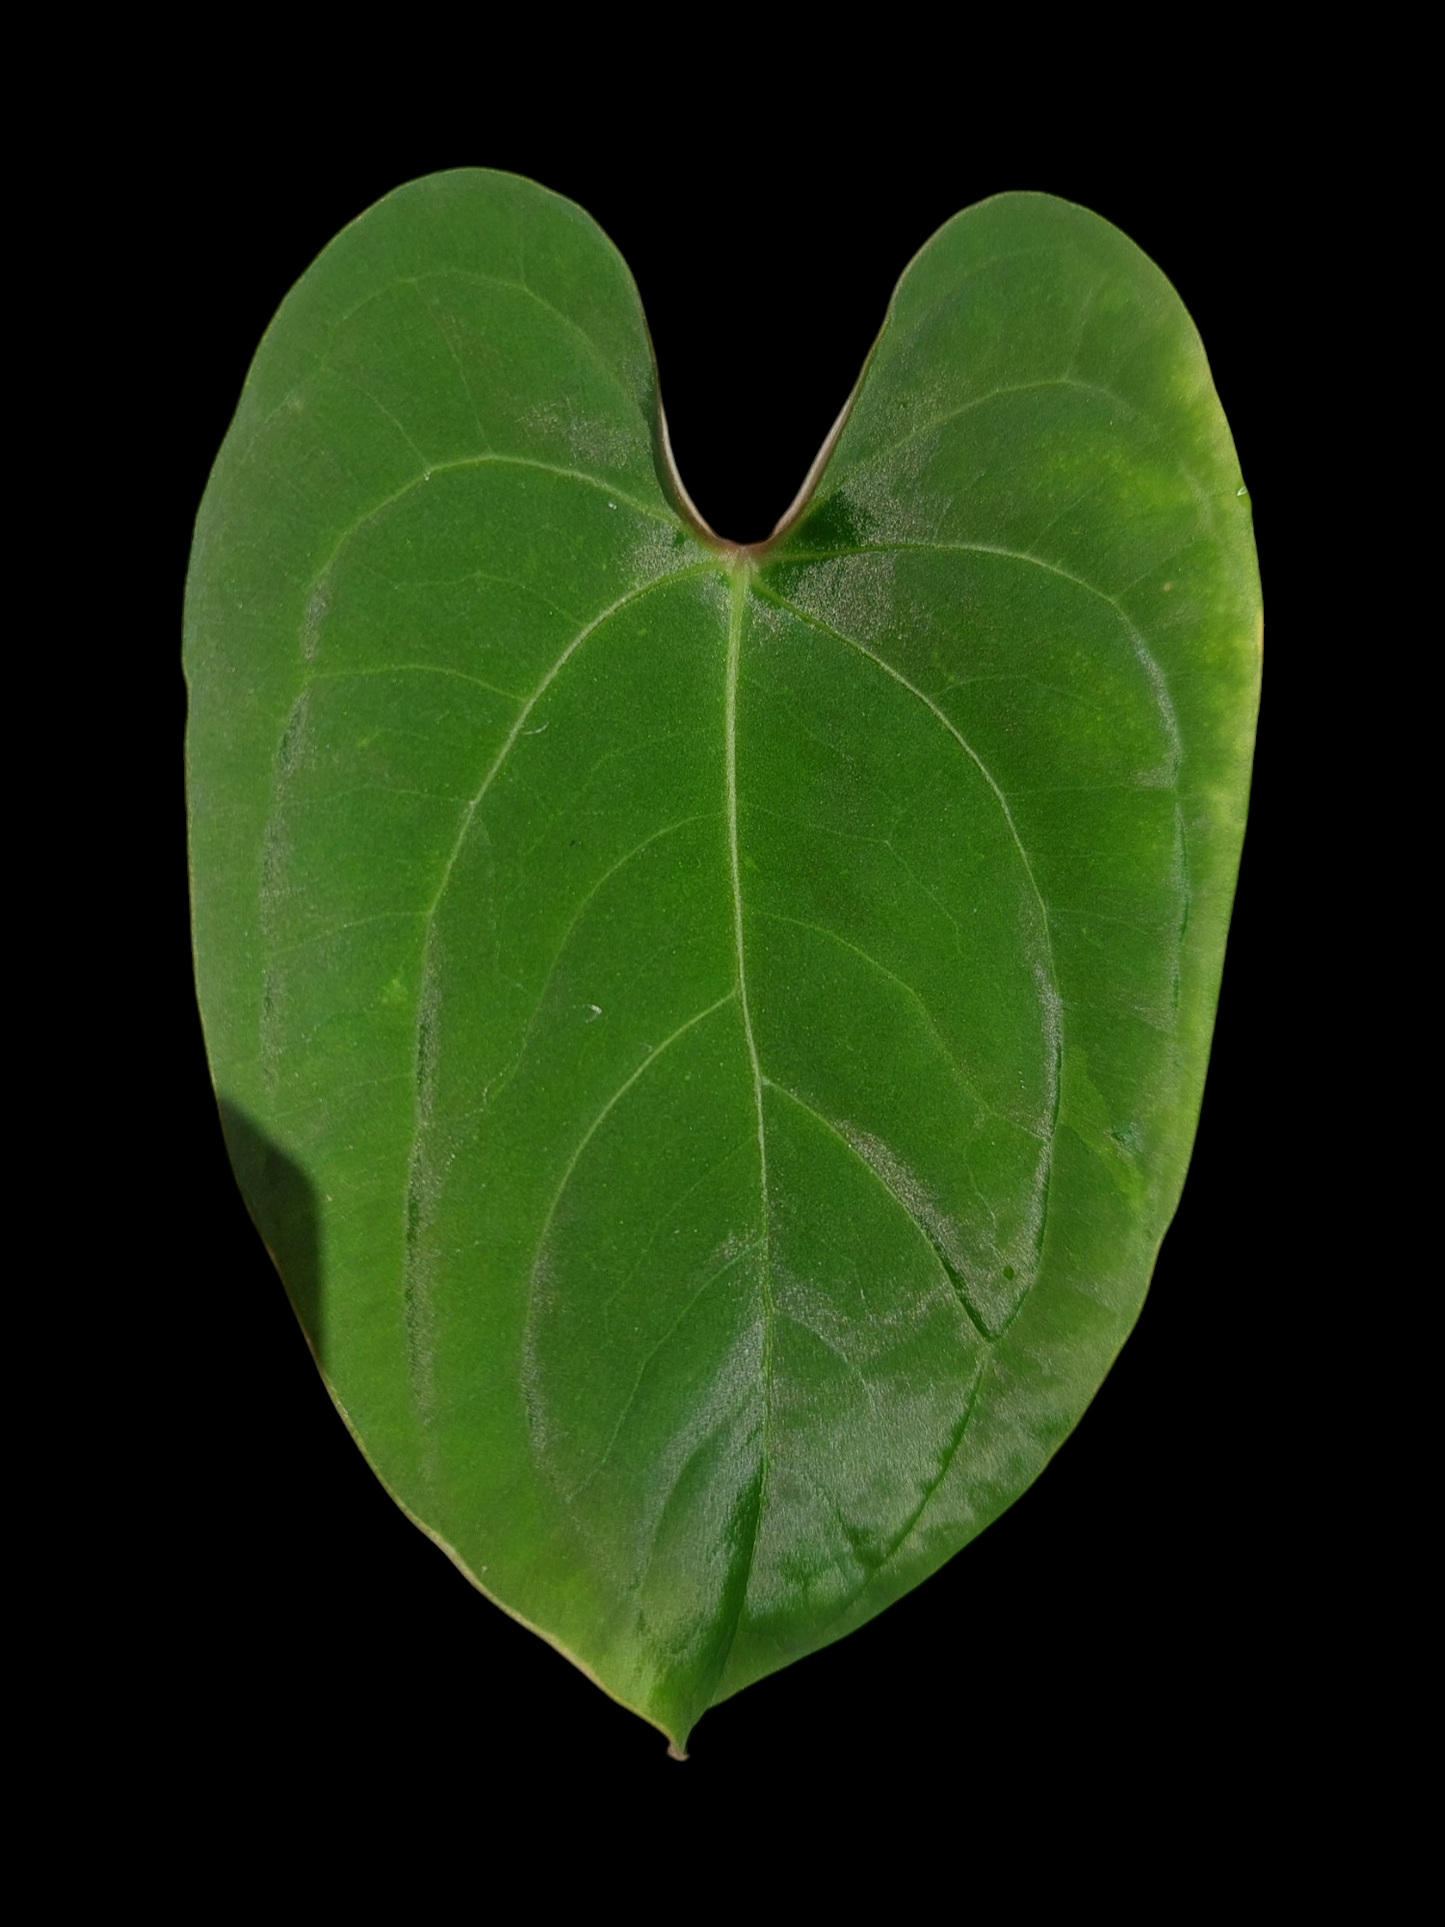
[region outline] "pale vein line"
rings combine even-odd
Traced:
[[[735,1147],[709,1165],[658,1214],[637,1257],[627,1271],[617,1279],[613,1289],[602,1303],[604,1318],[609,1317],[618,1300],[631,1286],[639,1271],[648,1260],[663,1230],[679,1218],[684,1207],[698,1191],[713,1183],[718,1173],[740,1155],[740,1147]]]
[[[822,924],[769,910],[755,910],[753,914],[774,921],[813,931],[849,950],[880,974],[897,985],[916,1007],[938,1045],[941,1054],[961,1083],[989,1114],[1027,1130],[1020,1122],[988,1101],[953,1054],[932,1013],[920,992],[880,960],[836,931]],[[1037,1136],[1036,1132],[1029,1130],[1028,1135]]]
[[[401,674],[432,674],[459,680],[514,702],[522,701],[515,691],[507,690],[470,674],[447,666],[421,663],[399,663],[342,670],[313,671],[307,678],[306,687],[324,680],[343,681]]]
[[[826,1509],[846,1543],[853,1562],[866,1572],[866,1562],[861,1548],[865,1541],[865,1530],[854,1525],[845,1514],[836,1493],[824,1485],[819,1477],[801,1463],[793,1468],[794,1475]],[[804,1325],[805,1331],[813,1329]]]
[[[565,607],[524,579],[500,574],[480,568],[472,568],[435,577],[411,576],[400,578],[385,576],[378,570],[372,571],[389,586],[410,590],[440,588],[453,588],[474,583],[484,583],[511,590],[529,598],[551,614],[569,621],[576,620],[576,610]]]
[[[737,699],[744,608],[749,586],[748,574],[740,568],[734,570],[731,583],[725,710],[725,787],[738,995],[754,1090],[759,1158],[762,1261],[758,1273],[764,1311],[762,1356],[763,1404],[757,1488],[747,1560],[737,1592],[733,1620],[715,1677],[723,1677],[740,1628],[756,1560],[766,1502],[768,1482],[775,1314],[771,1288],[768,1172],[763,1097],[763,1078],[748,1002],[738,832],[737,771],[736,763]]]
[[[1066,377],[1071,376],[1083,345],[1089,315],[1099,294],[1107,284],[1107,280],[1095,283],[1086,296],[1074,324],[1074,340],[1069,359],[1064,372]]]
[[[559,320],[584,343],[595,363],[621,394],[649,432],[651,425],[648,420],[645,406],[640,405],[638,397],[619,371],[605,356],[594,340],[582,327],[524,280],[518,283],[499,281],[499,285],[524,293]]]
[[[430,1122],[423,1075],[423,1032],[433,985],[431,954],[437,913],[459,856],[481,803],[504,765],[535,706],[584,642],[621,610],[655,590],[714,565],[699,565],[659,578],[621,596],[575,634],[549,668],[522,707],[463,814],[459,829],[431,902],[424,911],[421,950],[422,963],[413,1030],[413,1119],[403,1211],[404,1291],[410,1296],[415,1290],[416,1257],[411,1229],[413,1205],[421,1190],[423,1140]]]
[[[1168,919],[1148,920],[1105,913],[1090,907],[1075,907],[1059,904],[1055,908],[1056,917],[1075,921],[1104,924],[1135,930],[1150,936],[1157,936],[1169,930],[1171,925]]]
[[[911,429],[897,440],[859,458],[854,467],[862,468],[872,465],[924,435],[938,430],[971,411],[1001,397],[1050,388],[1070,388],[1101,397],[1148,425],[1157,436],[1159,432],[1141,410],[1110,389],[1066,375],[1001,386],[961,404],[945,414]]]
[[[1118,599],[1072,572],[1029,553],[986,544],[929,544],[919,545],[943,549],[961,548],[1026,563],[1052,574],[1095,597],[1111,608],[1129,636],[1135,655],[1150,684],[1170,746],[1171,782],[1176,781],[1182,753],[1182,745],[1176,713],[1162,667],[1147,645],[1142,635]]]
[[[339,336],[359,314],[401,288],[409,288],[450,354],[465,388],[477,430],[486,438],[469,380],[454,347],[424,292],[424,283],[456,279],[524,295],[549,312],[583,342],[597,366],[626,400],[647,427],[646,409],[640,405],[637,396],[586,330],[527,282],[491,275],[452,262],[416,275],[399,276],[374,289],[328,326],[325,348],[299,386],[321,374],[333,371],[331,360]],[[289,395],[261,421],[263,429],[288,401]],[[401,422],[391,418],[405,435]]]
[[[751,1257],[758,1248],[756,1244],[745,1247],[727,1258],[703,1279],[667,1329],[649,1351],[639,1367],[632,1387],[614,1425],[603,1453],[581,1482],[567,1494],[569,1502],[574,1502],[602,1472],[615,1447],[623,1426],[635,1402],[653,1362],[713,1285],[744,1259]]]
[[[805,624],[842,642],[870,661],[927,708],[956,741],[984,779],[999,805],[1042,912],[1045,908],[1026,850],[1021,841],[1008,804],[1000,787],[985,763],[941,707],[884,658],[868,647],[822,619],[795,605],[775,590],[757,585],[757,592]]]
[[[414,454],[425,466],[429,460],[427,454],[414,439],[399,418],[376,396],[354,377],[339,375],[338,379],[351,388],[373,406],[392,424]]]
[[[420,908],[372,913],[361,917],[318,926],[307,935],[289,944],[272,946],[268,954],[274,959],[283,958],[301,950],[332,941],[352,930],[382,922],[399,921],[415,922],[424,914]]]
[[[873,845],[891,851],[893,847],[888,836],[845,830],[832,825],[815,822],[807,822],[787,812],[771,808],[767,805],[754,801],[748,804],[750,815],[771,817],[796,829],[801,825],[810,836],[825,835],[849,842]]]
[[[997,802],[1015,844],[1039,911],[1044,949],[1043,968],[1035,967],[1034,974],[1041,1007],[1048,1058],[1046,1089],[1047,1130],[1039,1135],[1045,1147],[1046,1171],[1037,1244],[1041,1251],[1051,1185],[1052,1149],[1061,1103],[1063,1060],[1062,997],[1047,906],[1003,792],[984,763],[943,710],[882,657],[830,625],[806,614],[782,597],[757,585],[757,590],[798,619],[858,651],[919,700],[943,724],[984,777]],[[978,1324],[970,1305],[970,1317]]]
[[[730,614],[725,713],[725,777],[730,871],[738,987],[745,1035],[753,1079],[758,1135],[762,1197],[765,1215],[767,1207],[767,1164],[762,1095],[762,1075],[747,995],[745,951],[739,853],[736,754],[736,709],[742,621],[742,597],[747,587],[735,574]]]
[[[836,1342],[821,1329],[796,1312],[785,1308],[778,1315],[799,1330],[804,1331],[833,1356],[861,1385],[868,1403],[876,1409],[877,1403],[877,1392],[857,1363],[846,1354]]]
[[[370,522],[415,490],[439,476],[466,469],[484,466],[498,466],[528,469],[585,485],[606,495],[610,501],[625,504],[639,514],[673,528],[678,526],[676,518],[666,511],[642,502],[602,479],[580,470],[571,469],[526,457],[497,454],[489,452],[435,464],[408,481],[364,513],[341,534],[328,557],[307,585],[307,600],[328,574],[343,549]]]
[[[1056,1006],[1060,993],[1047,907],[1008,803],[991,771],[941,707],[886,660],[865,645],[789,602],[775,591],[757,585],[757,592],[780,606],[797,619],[849,646],[865,657],[923,704],[953,737],[978,770],[994,796],[1013,839],[1041,916],[1053,999]],[[1054,1045],[1054,1087],[1051,1107],[1056,1113],[1062,1066],[1062,1043],[1057,1031],[1057,1013],[1052,1011],[1051,1041]]]
[[[941,1487],[962,1443],[963,1438],[976,1407],[978,1391],[989,1362],[988,1354],[980,1361],[969,1387],[960,1421],[946,1448],[938,1472],[926,1488],[912,1516],[900,1531],[872,1576],[876,1576],[896,1555],[917,1525],[924,1511]]]
[[[557,945],[541,984],[535,1004],[528,1018],[511,1065],[486,1090],[488,1102],[506,1088],[520,1067],[558,965],[589,904],[614,876],[654,843],[675,832],[707,818],[699,814],[677,821],[651,833],[611,865],[587,890],[577,904],[572,916]]]
[[[417,276],[403,277],[378,293],[384,294],[399,286],[412,285],[429,316],[435,321],[435,314],[422,291],[422,283],[456,279],[526,296],[559,321],[584,344],[595,364],[622,395],[634,413],[648,426],[645,409],[640,406],[636,395],[585,329],[524,280],[518,281],[484,273],[455,264],[448,264]],[[453,358],[462,366],[453,348]],[[437,322],[439,332],[445,333]],[[350,318],[348,314],[341,325]]]
[[[523,704],[479,787],[469,803],[431,904],[426,913],[429,924],[434,917],[478,808],[522,733],[528,719],[539,701],[575,653],[602,626],[625,608],[660,588],[713,568],[712,564],[698,564],[689,569],[661,577],[623,594],[576,633],[563,649]]]
[[[768,1077],[768,1086],[790,1100],[828,1130],[870,1174],[878,1185],[909,1221],[936,1262],[958,1303],[984,1344],[991,1346],[993,1341],[963,1287],[958,1268],[947,1259],[936,1236],[930,1231],[909,1203],[837,1125],[798,1093]]]
[[[990,1353],[985,1352],[973,1374],[965,1398],[962,1414],[947,1443],[937,1472],[926,1482],[917,1506],[896,1534],[877,1563],[865,1571],[863,1582],[831,1619],[830,1625],[837,1623],[895,1558],[916,1528],[925,1510],[937,1494],[955,1460],[976,1407],[979,1389],[990,1360]]]
[[[900,552],[972,553],[991,555],[1024,563],[1048,572],[1093,596],[1111,608],[1130,638],[1136,658],[1150,683],[1169,743],[1172,763],[1171,782],[1176,775],[1182,751],[1177,717],[1161,665],[1148,647],[1140,631],[1117,598],[1070,571],[1030,553],[991,544],[960,542],[892,541],[788,556],[789,561],[826,560],[853,555]]]
[[[1051,249],[1043,244],[1005,250],[974,262],[963,275],[951,284],[949,291],[922,307],[906,333],[901,332],[904,324],[896,318],[898,303],[913,266],[933,245],[929,240],[915,255],[894,289],[877,340],[878,344],[894,329],[898,330],[896,354],[900,357],[915,346],[924,331],[957,306],[967,295],[972,283],[1006,262],[1051,253]],[[874,356],[871,352],[865,374]]]
[[[315,794],[318,800],[333,804],[355,795],[376,794],[399,797],[406,796],[453,804],[462,799],[454,792],[433,792],[413,787],[376,782],[351,785],[343,789],[318,788]],[[418,732],[397,732],[414,736]]]
[[[469,377],[454,344],[423,291],[420,279],[408,277],[404,282],[392,285],[403,285],[409,282],[416,300],[440,337],[451,358],[466,394],[476,430],[486,447],[490,449],[492,445],[480,415]],[[328,344],[328,359],[332,344]]]
[[[735,989],[686,1020],[660,1044],[651,1050],[604,1104],[585,1132],[571,1155],[543,1222],[531,1270],[531,1278],[534,1289],[537,1270],[555,1214],[584,1152],[599,1128],[624,1095],[636,1084],[646,1071],[690,1030],[733,1000],[737,993]]]

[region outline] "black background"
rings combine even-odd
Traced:
[[[943,1743],[962,1761],[1022,1757],[1044,1774],[1076,1760],[1101,1732],[1134,1751],[1141,1779],[1245,1724],[1267,1748],[1283,1641],[1274,1581],[1288,1528],[1289,1472],[1268,1450],[1288,1358],[1274,1307],[1290,1286],[1275,1253],[1261,1179],[1276,1147],[1281,1004],[1271,966],[1287,906],[1271,804],[1268,701],[1212,1063],[1193,1166],[1140,1323],[1086,1417],[1036,1487],[949,1566],[866,1628],[707,1715],[684,1768],[667,1761],[664,1740],[480,1596],[397,1510],[362,1461],[331,1406],[229,1175],[208,1080],[190,976],[180,752],[185,694],[174,671],[157,769],[169,869],[164,973],[180,1126],[169,1149],[170,1232],[154,1254],[161,1300],[185,1310],[156,1348],[167,1447],[159,1525],[173,1579],[156,1597],[157,1631],[200,1735],[304,1748],[320,1727],[358,1747],[468,1732],[493,1765],[559,1784],[633,1786],[670,1803],[769,1774],[904,1778]],[[152,298],[175,322],[154,377],[174,424],[168,462],[175,635],[192,518],[256,343],[287,289],[339,228],[399,182],[440,167],[480,163],[527,174],[581,202],[629,260],[649,316],[679,467],[701,511],[724,536],[760,538],[790,499],[866,355],[898,273],[943,220],[991,191],[1036,186],[1087,204],[1123,228],[1168,273],[1200,327],[1253,497],[1266,589],[1272,566],[1275,319],[1290,269],[1275,198],[1242,164],[1206,159],[1161,119],[1149,149],[1018,135],[914,150],[905,113],[851,159],[819,159],[817,125],[779,134],[761,110],[745,142],[673,113],[671,130],[619,138],[520,113],[459,136],[310,143],[298,133],[243,150],[217,134],[160,191]]]

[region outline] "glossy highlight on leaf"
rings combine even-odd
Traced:
[[[680,1747],[709,1705],[854,1628],[934,1571],[1023,1492],[1082,1414],[1132,1325],[1181,1188],[1198,1113],[1244,821],[1259,670],[1259,597],[1246,494],[1197,334],[1163,275],[1107,222],[1047,195],[1001,195],[952,220],[908,267],[833,443],[773,539],[739,549],[702,525],[672,467],[643,311],[625,264],[586,213],[530,181],[469,170],[405,186],[345,230],[292,291],[260,349],[200,510],[186,600],[195,955],[208,1050],[236,1173],[340,1410],[385,1487],[476,1583]]]

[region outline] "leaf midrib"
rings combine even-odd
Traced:
[[[740,552],[731,568],[724,727],[726,812],[739,1005],[751,1069],[758,1141],[761,1227],[760,1287],[763,1311],[763,1415],[747,1557],[739,1584],[734,1589],[733,1617],[714,1677],[714,1685],[723,1678],[740,1628],[755,1563],[767,1498],[773,1383],[772,1357],[775,1319],[770,1270],[771,1260],[767,1155],[762,1072],[754,1034],[747,985],[744,926],[738,835],[737,767],[737,700],[743,621],[753,568]]]

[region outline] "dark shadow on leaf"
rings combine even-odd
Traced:
[[[252,1219],[275,1264],[319,1365],[325,1365],[323,1302],[315,1190],[307,1174],[269,1138],[243,1109],[222,1097],[218,1104],[231,1166]]]

